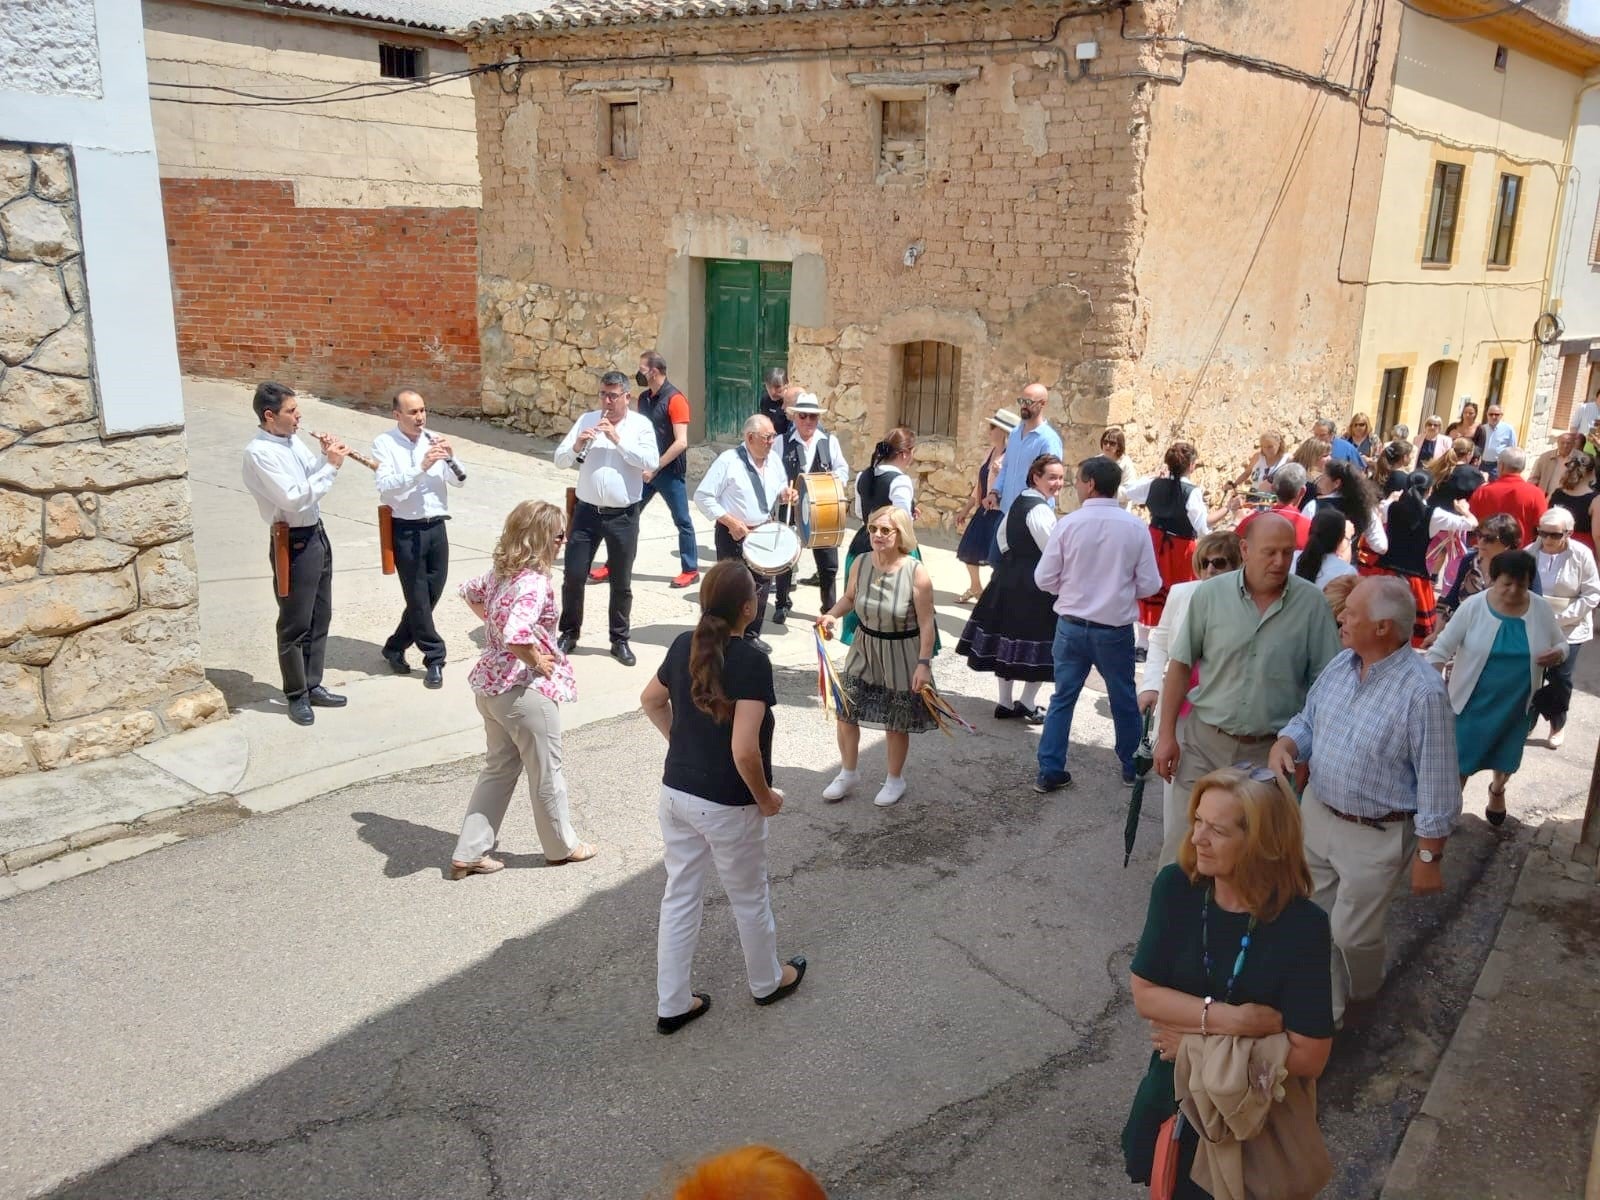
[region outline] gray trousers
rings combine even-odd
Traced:
[[[469,864],[482,858],[493,846],[521,775],[526,773],[538,837],[546,860],[566,859],[581,843],[570,822],[562,763],[561,729],[558,705],[532,687],[517,687],[495,696],[476,695],[477,706],[486,726],[487,758],[473,792],[452,860]]]
[[[1177,861],[1177,853],[1190,832],[1189,807],[1193,787],[1204,776],[1214,770],[1243,763],[1264,767],[1274,739],[1242,741],[1201,720],[1192,712],[1179,720],[1178,737],[1181,753],[1173,780],[1164,793],[1163,816],[1164,839],[1159,866],[1163,867]]]

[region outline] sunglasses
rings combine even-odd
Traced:
[[[869,534],[875,535],[892,536],[897,534],[898,530],[891,526],[873,525],[868,527]]]
[[[1542,529],[1537,531],[1537,536],[1543,540],[1558,540],[1566,536],[1563,531],[1551,531]]]
[[[1252,781],[1259,782],[1276,782],[1280,777],[1277,773],[1268,767],[1258,765],[1248,762],[1237,762],[1232,764],[1234,769],[1245,772]]]
[[[1228,558],[1222,557],[1209,557],[1200,559],[1200,565],[1203,569],[1208,568],[1218,570],[1227,570],[1232,569],[1233,564]]]

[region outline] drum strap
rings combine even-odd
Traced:
[[[905,630],[897,631],[882,631],[871,629],[864,624],[858,624],[859,631],[877,639],[892,641],[908,640],[920,636],[920,628],[915,626]]]
[[[753,464],[745,447],[741,446],[737,448],[737,453],[748,473],[762,511],[767,513],[771,511],[764,484],[761,474]]]

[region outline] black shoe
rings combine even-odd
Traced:
[[[1014,704],[1009,707],[997,703],[994,712],[994,718],[1000,720],[1008,720],[1022,715],[1021,704]]]
[[[752,646],[763,654],[770,656],[772,652],[772,647],[764,640],[758,636],[750,636],[745,639]]]
[[[411,667],[405,658],[403,652],[391,652],[384,649],[383,657],[395,675],[407,675],[411,673]]]
[[[610,655],[625,666],[631,667],[635,665],[637,660],[628,642],[624,641],[612,642]]]
[[[788,606],[780,606],[775,607],[772,618],[774,624],[781,625],[785,625],[787,620]]]
[[[311,726],[314,722],[315,716],[307,696],[303,695],[288,702],[288,717],[294,723],[301,726]]]
[[[1134,661],[1141,664],[1147,662],[1147,649],[1143,648],[1136,648],[1134,652]]]
[[[573,631],[565,631],[559,634],[557,641],[557,647],[563,655],[570,655],[577,644],[578,634]]]
[[[812,575],[797,581],[797,586],[805,587],[814,586],[820,586],[820,579],[818,575],[814,573]]]
[[[331,692],[324,686],[319,685],[309,690],[306,695],[310,705],[316,707],[340,708],[348,704],[348,698]]]
[[[426,665],[424,686],[431,689],[441,689],[443,684],[442,664],[434,663]]]
[[[796,976],[790,983],[780,986],[773,992],[765,996],[754,998],[757,1005],[767,1006],[776,1003],[794,992],[800,985],[806,973],[807,961],[803,955],[798,955],[787,961],[796,971]]]
[[[1071,784],[1072,778],[1069,772],[1064,772],[1059,775],[1053,775],[1040,771],[1032,788],[1036,792],[1042,794],[1048,794]]]
[[[1045,722],[1048,710],[1043,706],[1035,706],[1030,710],[1026,710],[1021,714],[1026,724],[1035,727],[1042,726]]]
[[[672,1034],[705,1014],[711,1006],[711,997],[705,993],[695,992],[691,995],[702,1003],[685,1012],[671,1017],[658,1017],[657,1024],[658,1033],[665,1035]]]

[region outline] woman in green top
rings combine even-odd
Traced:
[[[1132,963],[1132,994],[1137,1012],[1148,1021],[1154,1050],[1122,1135],[1127,1174],[1136,1182],[1148,1183],[1159,1127],[1177,1111],[1172,1063],[1184,1034],[1266,1037],[1284,1031],[1292,1044],[1286,1066],[1291,1075],[1317,1078],[1325,1067],[1332,1044],[1331,939],[1328,916],[1309,899],[1312,884],[1303,853],[1300,810],[1285,780],[1264,769],[1224,768],[1204,776],[1193,788],[1189,810],[1191,831],[1175,863],[1161,870],[1154,882],[1146,923]],[[1188,1177],[1198,1139],[1191,1126],[1181,1141],[1176,1198],[1208,1198]]]

